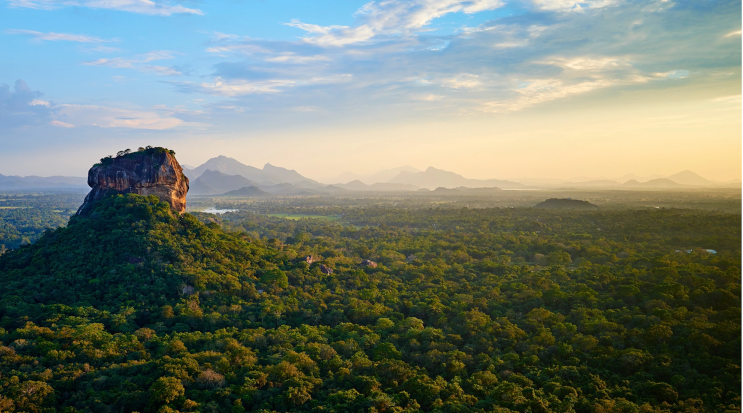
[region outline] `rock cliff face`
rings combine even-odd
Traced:
[[[172,209],[180,213],[185,212],[186,202],[186,197],[189,187],[189,179],[184,175],[181,167],[171,152],[163,148],[149,148],[138,152],[123,154],[114,158],[104,158],[101,163],[93,166],[88,172],[88,184],[92,189],[77,212],[77,216],[86,216],[96,201],[111,193],[117,193],[121,194],[132,193],[146,196],[155,195],[171,205]]]

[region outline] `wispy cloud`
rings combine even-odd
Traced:
[[[60,33],[49,32],[47,33],[29,30],[17,29],[6,29],[5,33],[10,34],[14,34],[30,36],[33,40],[40,41],[66,41],[84,43],[93,43],[114,42],[118,39],[107,40],[92,36],[78,34]]]
[[[67,123],[58,120],[54,120],[50,122],[49,123],[49,124],[56,127],[67,128],[74,128],[75,126],[71,124]]]
[[[146,65],[138,68],[141,71],[150,72],[155,73],[160,75],[173,76],[182,75],[183,73],[175,68],[171,67],[152,65]]]
[[[556,57],[535,63],[555,66],[563,69],[558,77],[521,79],[517,77],[512,81],[517,85],[511,89],[512,95],[505,95],[502,99],[488,101],[482,106],[482,110],[488,112],[501,112],[518,111],[544,103],[573,96],[585,94],[601,89],[623,85],[643,84],[655,79],[678,78],[682,75],[688,75],[687,71],[682,70],[651,74],[643,74],[623,57],[601,56],[585,56],[568,58]]]
[[[726,37],[732,37],[741,36],[742,32],[741,30],[737,30],[730,32],[723,36]]]
[[[546,10],[565,12],[580,12],[589,9],[598,9],[616,5],[621,3],[623,0],[544,0],[533,0],[534,4],[541,9]]]
[[[175,59],[176,52],[170,51],[154,51],[139,55],[132,58],[102,58],[95,60],[81,63],[88,66],[101,66],[113,68],[123,68],[134,69],[145,72],[151,72],[163,75],[180,75],[183,73],[175,68],[162,66],[150,65],[145,64],[153,61]]]
[[[291,88],[306,86],[326,85],[344,83],[351,81],[353,76],[349,74],[339,74],[335,75],[323,76],[298,77],[291,79],[244,80],[240,79],[226,79],[218,77],[212,82],[204,82],[200,83],[190,82],[182,82],[176,83],[180,90],[184,92],[198,92],[213,95],[227,97],[234,97],[252,95],[275,94],[284,92]]]
[[[182,87],[186,89],[196,90],[207,94],[231,97],[254,94],[264,94],[277,93],[281,91],[285,88],[294,86],[297,82],[293,80],[283,80],[279,79],[263,81],[249,81],[239,80],[229,81],[221,78],[217,78],[212,82],[204,82],[197,85],[191,82],[183,82]]]
[[[290,52],[286,52],[278,55],[265,58],[265,61],[269,62],[282,63],[289,63],[302,64],[312,62],[327,61],[331,60],[328,56],[322,55],[303,56]]]
[[[715,98],[710,101],[718,103],[720,102],[725,103],[741,104],[741,95],[729,95],[731,96],[726,96]]]
[[[106,106],[65,104],[59,106],[59,118],[64,119],[54,126],[71,125],[66,127],[97,126],[103,128],[119,128],[138,129],[161,130],[172,129],[184,123],[181,119],[171,116],[161,115],[154,111],[126,109]]]
[[[83,51],[93,53],[91,52],[104,53],[112,53],[121,51],[121,49],[116,47],[112,47],[100,45],[96,45],[98,46],[83,49]]]
[[[490,112],[495,112],[518,111],[543,103],[576,95],[584,94],[599,89],[607,88],[616,84],[617,82],[610,79],[597,79],[582,81],[575,83],[571,83],[558,79],[531,79],[522,83],[522,86],[512,90],[518,94],[514,99],[504,99],[497,101],[486,102],[483,106],[483,111]]]
[[[467,73],[463,73],[456,76],[449,78],[442,79],[441,82],[442,86],[453,89],[470,89],[475,88],[481,86],[482,83],[479,75],[471,74]]]
[[[402,35],[411,33],[421,30],[433,20],[451,13],[473,14],[501,7],[504,3],[500,0],[384,0],[386,1],[370,2],[357,11],[356,16],[360,23],[353,27],[337,25],[326,26],[304,23],[298,20],[293,20],[285,25],[298,28],[308,33],[303,39],[305,42],[325,47],[338,47],[368,41],[376,36],[385,35]]]
[[[122,11],[141,14],[152,15],[169,16],[175,14],[190,14],[203,15],[202,11],[198,9],[187,8],[181,5],[174,5],[148,0],[9,0],[10,6],[46,10],[50,10],[65,7],[75,6],[76,7],[85,7],[95,9],[104,9]]]
[[[431,102],[438,101],[444,98],[445,97],[441,95],[431,94],[425,94],[423,95],[414,95],[412,99],[416,100]]]

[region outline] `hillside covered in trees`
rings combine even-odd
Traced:
[[[177,215],[156,198],[133,195],[110,196],[98,204],[89,218],[73,218],[67,226],[45,232],[38,241],[0,255],[0,412],[240,412],[244,411],[383,412],[728,412],[740,411],[740,214],[675,209],[641,210],[558,211],[527,208],[395,208],[309,207],[302,214],[341,216],[345,224],[312,218],[292,220],[266,215],[295,211],[294,207],[275,203],[218,216],[200,213]],[[362,260],[373,260],[377,266],[361,265]]]

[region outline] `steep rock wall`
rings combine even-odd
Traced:
[[[163,201],[168,202],[174,210],[180,213],[185,212],[186,204],[186,197],[189,187],[189,180],[183,173],[181,166],[171,153],[163,148],[154,148],[138,152],[130,153],[114,158],[104,159],[102,163],[94,165],[88,172],[88,185],[92,188],[77,212],[77,216],[86,216],[92,208],[93,203],[107,195],[113,193],[125,194],[132,193],[146,196],[155,195]]]

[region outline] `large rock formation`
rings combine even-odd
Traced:
[[[96,201],[111,193],[117,193],[121,194],[132,193],[146,196],[155,195],[163,201],[168,202],[175,211],[183,213],[186,207],[186,197],[189,187],[189,181],[175,157],[173,152],[163,148],[148,148],[133,152],[120,152],[118,156],[103,158],[100,163],[93,166],[88,172],[88,184],[92,189],[77,212],[77,216],[86,216]]]

